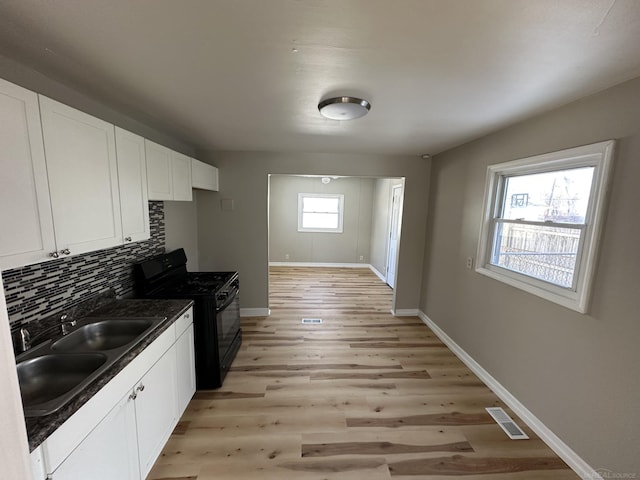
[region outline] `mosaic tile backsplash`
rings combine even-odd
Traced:
[[[163,202],[149,202],[150,210],[150,239],[142,242],[136,242],[108,249],[9,270],[2,272],[5,294],[11,329],[14,331],[32,320],[39,319],[52,313],[74,306],[107,289],[114,289],[117,296],[124,296],[132,292],[134,287],[133,264],[165,251],[165,231]]]

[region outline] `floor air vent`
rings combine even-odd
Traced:
[[[486,410],[511,439],[527,439],[529,438],[501,407],[494,407],[492,408],[486,408]]]
[[[318,318],[302,318],[301,324],[322,324],[322,319]]]

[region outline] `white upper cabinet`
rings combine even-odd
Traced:
[[[173,200],[173,178],[171,150],[163,146],[145,139],[145,144],[147,168],[148,196],[150,200]]]
[[[191,159],[192,179],[192,184],[193,188],[215,191],[219,191],[219,174],[217,168],[195,159]]]
[[[122,244],[122,230],[120,211],[114,126],[104,121],[45,97],[39,95],[46,158],[57,248],[63,255],[76,254],[115,246]]]
[[[116,149],[122,224],[122,233],[125,243],[145,240],[150,238],[149,211],[147,185],[147,176],[144,138],[115,126]]]
[[[145,140],[146,155],[147,161],[148,192],[149,200],[173,200],[192,201],[191,182],[191,158],[149,140]]]
[[[0,269],[7,269],[43,261],[56,251],[48,184],[37,96],[35,93],[0,79],[0,170],[0,222],[3,232],[0,236]]]
[[[173,200],[190,201],[192,200],[192,189],[191,158],[178,152],[172,152],[173,185],[173,189],[174,195]]]
[[[103,249],[150,238],[148,200],[192,200],[192,159],[85,113],[1,79],[0,80],[0,204],[0,217],[3,233],[0,237],[0,269],[5,270],[46,261],[51,259]]]

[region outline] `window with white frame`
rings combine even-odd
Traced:
[[[344,194],[327,194],[305,193],[298,193],[298,232],[316,232],[339,233],[343,233],[343,220],[344,198]]]
[[[609,141],[489,166],[487,172],[484,203],[476,271],[582,313],[587,311],[599,237],[604,218],[606,191],[612,161],[614,141]]]

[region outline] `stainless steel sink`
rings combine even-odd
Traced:
[[[87,350],[100,351],[115,349],[130,343],[143,334],[154,325],[154,320],[150,319],[128,319],[124,320],[103,320],[80,327],[71,333],[54,342],[50,348],[54,351],[83,351]]]
[[[25,416],[30,417],[47,415],[56,411],[69,402],[106,371],[116,362],[135,347],[164,321],[166,317],[126,318],[114,318],[86,317],[78,320],[76,329],[66,335],[54,337],[28,350],[16,358],[19,383],[21,391]]]
[[[49,411],[55,406],[51,404],[51,400],[62,399],[69,394],[75,394],[74,389],[80,385],[95,372],[107,362],[107,356],[100,353],[90,354],[49,354],[20,362],[17,366],[17,371],[23,403],[25,410],[32,409],[36,410]]]

